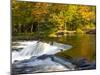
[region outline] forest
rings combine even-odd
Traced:
[[[16,36],[17,35],[32,35],[34,36],[38,34],[44,35],[50,37],[55,37],[59,35],[74,34],[72,33],[76,34],[93,33],[95,33],[96,25],[96,6],[83,5],[71,4],[59,4],[53,3],[37,2],[28,2],[12,0],[12,5],[11,9],[12,13],[12,35]]]

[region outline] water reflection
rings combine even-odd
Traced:
[[[95,53],[96,49],[96,45],[95,41],[96,39],[94,34],[83,34],[79,35],[70,35],[64,36],[59,38],[58,41],[61,42],[72,45],[74,47],[70,49],[70,50],[58,53],[58,55],[65,57],[67,56],[65,55],[68,55],[74,58],[82,58],[80,57],[84,58],[82,57],[89,59],[87,60],[91,61],[95,59],[95,55],[96,51]]]

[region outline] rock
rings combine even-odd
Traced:
[[[40,72],[56,71],[66,70],[64,69],[69,70],[69,69],[72,70],[73,66],[69,61],[62,58],[58,57],[54,55],[49,55],[45,54],[38,57],[36,56],[33,56],[29,59],[24,60],[20,61],[15,61],[12,65],[12,73],[13,75],[22,74],[28,74]],[[66,64],[67,66],[68,67],[65,66]],[[60,69],[59,67],[60,65]],[[64,63],[61,63],[62,62]]]
[[[64,35],[64,32],[57,32],[56,35]]]
[[[96,68],[97,67],[92,64],[90,64],[90,65],[78,68],[81,70],[85,70],[96,69]]]
[[[37,59],[43,60],[49,57],[50,58],[54,57],[52,56],[54,55],[48,55],[44,54],[44,55],[37,57]]]
[[[28,60],[35,61],[33,60],[37,59],[37,56],[33,56]]]
[[[90,30],[85,33],[89,34],[96,34],[96,29],[92,29],[94,30]]]
[[[96,68],[96,61],[93,61],[91,65],[95,66]]]
[[[27,74],[33,72],[33,69],[37,69],[34,67],[25,66],[18,68],[16,67],[12,68],[12,74],[16,75],[19,74]]]
[[[76,63],[77,67],[75,68],[79,70],[84,70],[95,69],[96,67],[96,62],[94,60],[91,64],[87,59],[84,58],[80,58],[82,59],[78,59]]]
[[[81,67],[89,66],[91,64],[86,60],[88,59],[83,59],[85,58],[81,59],[78,61],[78,66]]]

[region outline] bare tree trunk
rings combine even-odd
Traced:
[[[21,32],[21,24],[19,23],[18,27],[18,31]]]
[[[33,23],[31,27],[31,32],[33,32]]]

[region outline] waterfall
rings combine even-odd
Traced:
[[[52,46],[50,43],[49,43],[38,41],[34,41],[28,42],[30,41],[25,42],[26,41],[22,42],[16,42],[20,44],[19,46],[17,45],[18,46],[13,46],[17,48],[23,47],[23,49],[19,51],[13,51],[12,54],[12,59],[13,69],[14,71],[12,72],[17,73],[17,71],[20,75],[21,72],[26,73],[30,73],[45,72],[59,71],[70,70],[74,70],[74,65],[72,64],[70,63],[72,62],[66,61],[65,60],[54,55],[55,54],[62,51],[70,49],[72,46],[59,43],[53,42]]]
[[[54,54],[61,51],[61,50],[64,51],[62,50],[67,50],[71,48],[73,46],[67,45],[66,45],[54,42],[53,45],[48,44],[48,43],[37,41],[32,41],[31,43],[27,42],[29,43],[25,42],[24,44],[24,42],[20,42],[20,44],[23,44],[27,46],[25,47],[20,51],[17,52],[17,51],[12,52],[12,61],[17,60],[29,59],[30,57],[35,56],[39,56],[45,54],[49,54],[47,55]]]
[[[50,46],[49,44],[40,42],[36,42],[35,44],[30,45],[22,50],[20,53],[21,56],[37,56],[41,55],[45,53],[46,49],[48,50]]]

